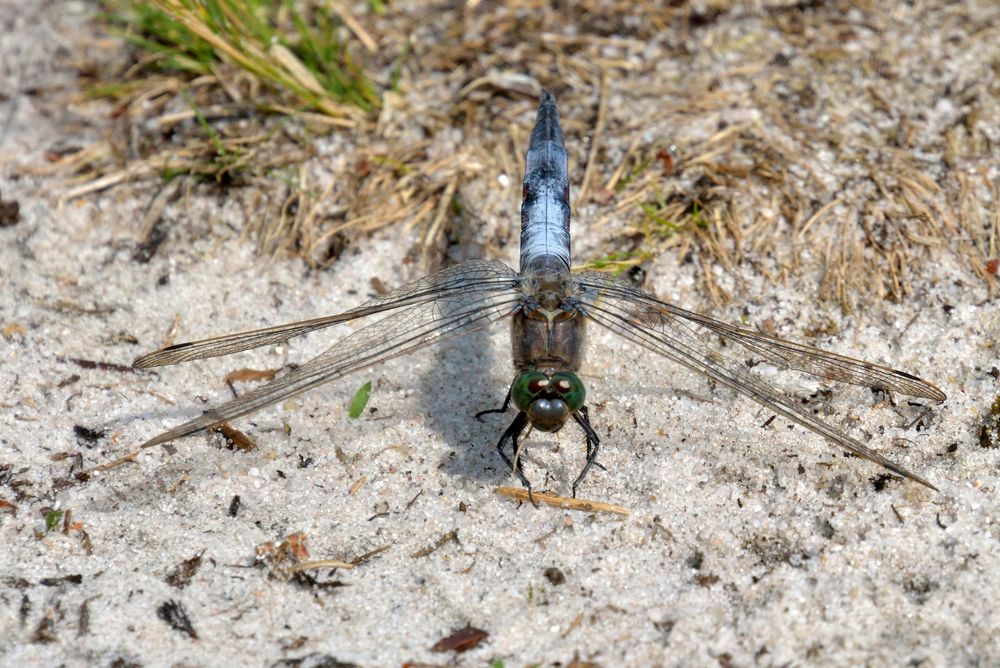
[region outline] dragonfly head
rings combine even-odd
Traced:
[[[516,378],[511,390],[512,399],[517,408],[526,413],[532,425],[541,431],[550,432],[558,431],[570,416],[583,406],[586,392],[583,384],[577,375],[571,372],[560,372],[549,375],[539,371],[529,371],[521,374]]]

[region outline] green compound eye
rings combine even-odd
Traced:
[[[535,397],[549,387],[551,381],[544,373],[534,371],[523,373],[517,377],[512,387],[511,392],[512,398],[516,407],[522,411],[527,411]]]
[[[571,372],[560,372],[552,375],[550,380],[551,386],[563,399],[572,412],[575,412],[583,406],[586,395],[586,391],[584,385],[577,375]]]
[[[571,372],[560,372],[548,377],[544,373],[536,371],[522,373],[515,381],[511,390],[512,399],[516,407],[523,411],[527,411],[533,402],[539,395],[546,394],[550,396],[555,395],[563,401],[571,412],[575,412],[583,406],[586,394],[585,387],[577,375]]]

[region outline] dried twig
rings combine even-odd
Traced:
[[[629,509],[617,505],[596,501],[564,497],[546,492],[531,492],[529,497],[529,491],[521,488],[499,487],[494,490],[498,495],[524,502],[525,501],[531,502],[532,500],[552,506],[570,510],[576,510],[588,512],[603,512],[626,516],[630,514]]]
[[[608,89],[608,79],[607,70],[603,70],[601,76],[597,120],[591,138],[590,148],[584,174],[575,206],[580,207],[586,200],[590,179],[595,166],[600,138],[604,130],[606,120]]]

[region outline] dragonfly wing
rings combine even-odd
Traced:
[[[463,336],[487,327],[492,323],[511,315],[521,306],[520,278],[508,268],[506,281],[492,279],[485,284],[480,277],[465,282],[449,281],[446,288],[419,298],[412,297],[412,291],[406,291],[414,301],[402,309],[343,338],[324,352],[286,374],[144,443],[140,449],[151,447],[212,427],[224,421],[248,414],[325,383],[381,362],[445,340]],[[446,270],[429,278],[440,277]]]
[[[282,343],[292,338],[340,323],[375,314],[409,306],[447,299],[467,293],[489,293],[510,288],[519,278],[511,268],[499,261],[470,260],[414,281],[343,313],[329,316],[173,345],[137,358],[132,367],[143,368],[175,364],[193,360],[227,355],[264,346]]]
[[[659,300],[643,291],[602,274],[592,272],[581,276],[588,288],[606,297],[614,297],[634,303],[634,310],[669,316],[685,321],[739,344],[760,358],[780,368],[791,369],[829,380],[837,381],[939,401],[946,400],[946,395],[936,386],[906,372],[774,337],[756,331],[740,328]]]
[[[748,332],[667,304],[636,288],[603,274],[590,272],[576,277],[581,293],[580,311],[591,320],[613,332],[710,378],[751,398],[772,411],[823,436],[842,448],[933,489],[931,483],[879,454],[804,410],[776,387],[752,372],[744,360],[730,357],[714,343],[715,335],[738,343],[753,352],[768,351],[767,360],[785,360],[784,366],[826,377],[832,374],[816,373],[821,364],[851,369],[850,382],[877,387],[884,386],[898,374],[913,385],[903,385],[929,398],[944,397],[933,385],[902,372],[760,335],[746,337]],[[880,373],[865,378],[863,370],[869,368],[876,368]],[[801,360],[806,356],[814,362],[807,366]],[[896,387],[902,384],[900,380],[889,386]]]

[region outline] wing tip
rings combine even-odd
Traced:
[[[947,400],[947,395],[942,391],[934,385],[930,385],[931,391],[926,398],[933,400],[939,403],[941,403]]]
[[[905,477],[937,493],[940,493],[940,489],[929,481],[922,477],[917,475],[910,472],[905,472]]]
[[[163,348],[136,358],[132,363],[132,368],[141,369],[167,365],[172,363],[168,356],[193,345],[190,343],[182,343]]]
[[[155,359],[156,353],[150,353],[139,357],[134,360],[131,365],[133,369],[144,369],[157,366]]]
[[[865,457],[877,463],[887,470],[909,480],[917,483],[935,492],[940,493],[940,489],[928,480],[887,459],[874,459],[870,457]]]
[[[947,399],[947,395],[939,388],[933,384],[919,377],[904,371],[893,369],[893,373],[912,382],[914,384],[911,388],[912,392],[906,393],[910,396],[914,396],[929,399],[941,403]]]

